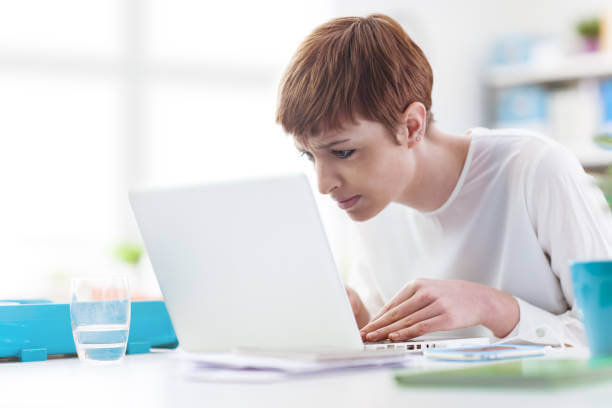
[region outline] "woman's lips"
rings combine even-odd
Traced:
[[[358,202],[361,197],[359,194],[348,199],[342,201],[338,201],[338,204],[341,209],[346,210],[350,209],[352,207]]]

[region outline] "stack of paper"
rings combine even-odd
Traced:
[[[406,367],[416,365],[423,357],[415,354],[401,353],[395,351],[379,350],[372,352],[327,353],[291,352],[270,352],[251,350],[244,350],[239,352],[229,353],[182,353],[180,357],[184,364],[184,375],[194,380],[215,381],[265,382],[286,379],[291,377],[352,370],[388,367]]]

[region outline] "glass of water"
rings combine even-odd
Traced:
[[[81,361],[97,363],[101,364],[121,361],[125,354],[129,332],[130,318],[130,299],[127,276],[116,276],[88,278],[73,278],[71,284],[71,294],[70,313],[73,336],[78,356]]]

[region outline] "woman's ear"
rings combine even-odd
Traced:
[[[394,136],[395,136],[396,143],[399,145],[407,145],[408,143],[409,138],[410,134],[408,129],[403,121],[402,121],[398,127],[397,128]]]
[[[409,148],[412,147],[417,143],[421,141],[426,131],[426,119],[427,111],[424,105],[420,102],[412,102],[401,115],[401,121],[396,134],[396,141],[400,144],[407,144]]]

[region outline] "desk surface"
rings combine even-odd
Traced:
[[[240,384],[199,382],[188,379],[183,375],[175,353],[171,351],[129,356],[120,365],[96,366],[81,363],[75,358],[56,359],[43,362],[21,363],[0,363],[0,407],[6,407],[150,407],[310,407],[419,407],[477,407],[484,406],[498,408],[557,407],[611,407],[612,382],[570,388],[562,390],[500,390],[403,388],[396,386],[389,369],[363,371],[289,380],[270,384]]]

